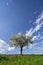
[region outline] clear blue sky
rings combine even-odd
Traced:
[[[0,0],[0,39],[2,39],[5,40],[6,42],[9,43],[9,40],[11,36],[16,33],[16,34],[20,32],[22,32],[23,34],[25,34],[27,30],[30,30],[30,28],[34,28],[36,25],[35,23],[37,18],[38,18],[38,17],[43,10],[43,0]],[[26,51],[25,50],[23,52],[25,53],[26,52],[26,53],[37,53],[38,51],[35,52],[34,50],[36,50],[36,49],[34,49],[32,50],[31,48],[29,51],[27,48]],[[39,31],[33,34],[33,36],[38,34],[38,32],[41,34],[41,36],[43,36],[42,32],[43,33],[43,29],[41,28],[41,30],[38,31]],[[39,53],[42,53],[42,50],[41,51],[39,50]],[[19,50],[18,48],[16,49],[15,51],[17,51],[17,49]],[[14,53],[14,52],[10,52],[10,53]],[[18,53],[18,52],[15,52],[15,53]],[[40,44],[39,45],[40,46]],[[34,23],[34,24],[33,23]],[[34,52],[33,51],[34,51]]]

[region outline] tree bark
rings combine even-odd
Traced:
[[[21,49],[20,51],[21,53],[22,56],[22,47],[20,47]]]

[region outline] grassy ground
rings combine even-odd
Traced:
[[[8,55],[0,55],[0,65],[43,65],[43,55],[22,55],[24,56],[18,55],[10,55],[12,56]]]

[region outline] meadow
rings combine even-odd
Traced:
[[[43,55],[0,55],[0,65],[43,65]]]

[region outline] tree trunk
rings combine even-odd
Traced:
[[[21,49],[20,51],[21,53],[22,56],[22,47],[20,47]]]

